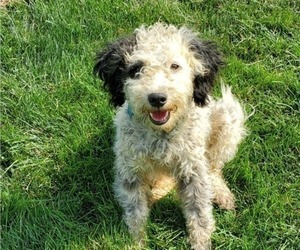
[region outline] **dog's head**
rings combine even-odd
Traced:
[[[210,101],[208,97],[213,85],[217,73],[219,69],[223,64],[220,52],[217,50],[217,46],[212,42],[200,40],[195,33],[184,27],[179,29],[174,26],[158,23],[147,28],[143,27],[136,30],[133,35],[127,38],[121,39],[114,43],[109,44],[106,49],[99,53],[97,57],[97,61],[94,67],[94,73],[102,79],[106,88],[111,93],[111,101],[114,106],[122,106],[126,100],[133,114],[139,119],[156,129],[171,130],[175,125],[180,117],[188,112],[194,105],[204,106]]]

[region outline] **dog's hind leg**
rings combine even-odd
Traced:
[[[234,209],[234,196],[229,189],[222,175],[222,169],[225,163],[231,160],[236,153],[238,145],[246,134],[244,124],[246,118],[243,109],[238,101],[233,96],[229,87],[222,86],[222,98],[219,100],[212,103],[211,114],[211,131],[207,147],[207,156],[211,164],[210,170],[214,192],[214,203],[218,204],[221,208],[228,209]]]

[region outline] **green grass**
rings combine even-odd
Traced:
[[[218,228],[213,235],[214,249],[298,249],[300,242],[300,158],[300,82],[300,32],[299,5],[294,1],[279,0],[259,1],[216,0],[204,1],[136,1],[72,0],[42,1],[38,0],[12,4],[0,10],[1,18],[0,38],[1,42],[1,97],[0,101],[1,157],[1,249],[128,249],[132,241],[122,220],[122,211],[114,199],[111,187],[113,176],[113,154],[111,149],[114,131],[112,123],[114,111],[109,105],[107,95],[102,91],[100,82],[92,74],[95,52],[107,42],[130,33],[141,24],[151,24],[158,20],[179,25],[186,25],[199,32],[203,38],[215,40],[221,47],[228,65],[221,73],[221,80],[231,85],[234,92],[244,104],[249,114],[255,109],[255,113],[247,123],[249,135],[242,144],[236,158],[226,166],[225,175],[237,198],[237,211],[225,212],[216,208],[214,212]],[[178,201],[174,195],[170,195],[154,206],[148,223],[149,249],[188,249],[184,221]],[[219,96],[219,87],[214,93]]]

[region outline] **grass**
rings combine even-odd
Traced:
[[[299,7],[296,1],[275,0],[261,1],[214,0],[208,1],[135,1],[73,0],[14,2],[0,10],[1,18],[1,95],[0,104],[1,118],[1,249],[128,249],[132,242],[122,219],[122,211],[114,199],[111,187],[113,176],[112,170],[113,160],[112,147],[114,130],[112,124],[114,112],[108,103],[106,94],[102,91],[100,82],[92,74],[95,52],[108,41],[130,33],[141,24],[151,24],[158,20],[179,25],[187,25],[200,33],[203,38],[214,40],[220,45],[227,61],[227,67],[221,72],[221,80],[231,85],[234,92],[244,104],[248,113],[256,111],[247,123],[250,133],[241,146],[237,157],[225,167],[225,175],[237,198],[237,211],[225,212],[216,208],[214,212],[218,228],[213,236],[214,249],[298,249],[300,242],[300,181],[300,130],[299,126],[300,112],[300,56]],[[177,199],[171,194],[153,207],[148,224],[149,249],[188,249],[184,221]],[[218,86],[214,94],[219,95]]]

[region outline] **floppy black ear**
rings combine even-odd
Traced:
[[[97,54],[96,59],[96,63],[93,70],[94,74],[100,78],[103,82],[105,89],[108,90],[111,95],[111,102],[115,107],[120,106],[125,102],[125,96],[123,90],[123,85],[126,69],[125,55],[130,54],[133,50],[136,43],[136,39],[134,35],[130,37],[121,39],[114,43],[108,44],[106,48],[102,51]]]
[[[190,48],[194,53],[195,58],[201,62],[205,69],[205,72],[200,73],[200,72],[196,73],[194,81],[194,100],[197,105],[201,106],[205,106],[208,102],[208,95],[213,87],[215,78],[220,68],[220,67],[224,65],[224,60],[223,62],[222,56],[217,46],[214,42],[208,41],[202,41],[194,39],[191,43]]]

